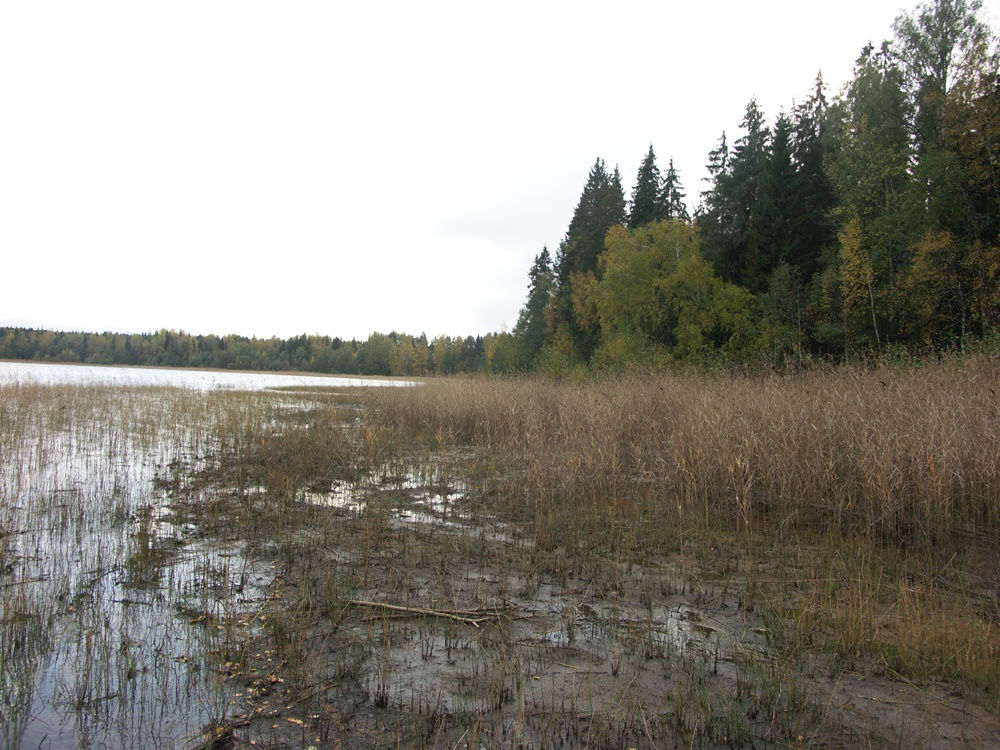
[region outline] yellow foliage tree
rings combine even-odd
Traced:
[[[600,364],[627,364],[639,361],[655,361],[664,355],[675,361],[694,362],[732,353],[745,345],[751,328],[750,311],[752,297],[748,291],[714,276],[712,266],[701,256],[698,230],[686,222],[662,220],[628,232],[620,226],[609,231],[602,260],[603,273],[595,294],[602,338],[595,360]]]
[[[840,247],[839,256],[839,280],[843,301],[845,321],[845,328],[849,331],[853,328],[858,330],[866,328],[865,320],[870,317],[872,329],[877,346],[881,347],[881,340],[876,309],[875,268],[870,255],[865,246],[861,219],[853,217],[844,227],[839,234]]]

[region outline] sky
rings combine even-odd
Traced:
[[[862,46],[891,37],[893,18],[915,6],[898,0],[843,0],[836,4],[792,0],[669,2],[560,0],[339,2],[335,0],[0,0],[0,325],[82,331],[138,333],[161,329],[285,338],[303,333],[365,339],[373,332],[465,336],[512,329],[526,297],[529,267],[544,245],[555,255],[596,157],[621,170],[627,197],[650,144],[662,170],[673,157],[692,210],[706,186],[704,165],[724,130],[732,142],[749,100],[755,97],[769,121],[808,96],[821,70],[831,98],[848,79]],[[1000,0],[986,0],[984,17],[996,28]]]

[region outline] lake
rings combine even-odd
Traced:
[[[47,363],[28,361],[1,361],[0,366],[0,384],[16,382],[30,382],[50,384],[109,384],[171,386],[199,390],[227,389],[236,390],[258,390],[297,387],[393,387],[414,385],[417,381],[265,372],[226,371],[194,369],[106,366]]]

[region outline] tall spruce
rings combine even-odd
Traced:
[[[821,72],[816,78],[813,90],[807,100],[793,110],[794,126],[793,155],[796,171],[796,194],[799,198],[794,219],[794,244],[789,262],[799,270],[803,279],[809,280],[820,268],[823,251],[835,243],[836,229],[832,217],[836,204],[836,194],[828,175],[827,168],[834,154],[832,139],[828,125],[829,111]]]
[[[745,232],[748,227],[754,204],[757,200],[758,190],[769,155],[768,148],[771,133],[764,123],[764,114],[754,98],[747,105],[744,118],[741,124],[744,134],[736,141],[731,158],[732,189],[738,214],[735,218],[738,231]]]
[[[659,198],[661,218],[687,222],[691,220],[685,201],[685,194],[677,171],[671,158],[660,188]]]
[[[660,189],[661,175],[656,163],[652,143],[639,168],[631,199],[628,218],[628,228],[633,229],[663,218],[663,208],[660,198]]]
[[[708,167],[713,187],[705,194],[704,209],[699,217],[699,224],[703,227],[706,256],[724,279],[746,286],[752,281],[753,263],[749,244],[749,228],[760,184],[767,161],[770,130],[764,125],[763,114],[753,98],[747,106],[741,126],[744,133],[735,143],[731,152],[727,147],[724,135],[718,149],[710,153]]]
[[[731,177],[729,166],[729,151],[726,133],[722,132],[718,146],[709,153],[706,168],[708,175],[705,179],[711,185],[701,193],[701,204],[697,209],[695,218],[701,232],[703,243],[702,251],[705,257],[716,266],[717,271],[726,246],[730,240],[731,224],[729,217],[731,211],[728,194],[728,183]]]
[[[555,282],[552,260],[547,247],[543,247],[542,251],[537,255],[529,272],[529,290],[526,302],[520,313],[513,333],[518,342],[515,366],[519,369],[528,370],[534,367],[545,342],[546,328],[545,311],[549,303]]]
[[[758,178],[750,219],[747,229],[744,283],[752,292],[759,293],[767,288],[769,275],[781,264],[789,262],[794,254],[794,222],[800,211],[800,196],[796,192],[795,169],[792,158],[792,122],[783,112],[776,121],[762,171]]]
[[[560,284],[567,280],[572,272],[596,271],[598,266],[597,259],[604,248],[604,239],[609,227],[626,222],[625,202],[620,175],[616,166],[613,174],[608,174],[603,160],[598,158],[591,169],[582,194],[575,210],[565,237],[560,246],[557,261],[557,267]]]

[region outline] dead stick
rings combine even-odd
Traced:
[[[479,629],[481,620],[489,619],[489,615],[485,616],[473,617],[468,614],[463,614],[452,611],[431,609],[415,607],[407,607],[380,602],[357,600],[348,600],[348,604],[356,606],[381,609],[415,615],[422,615],[448,619],[471,625]]]

